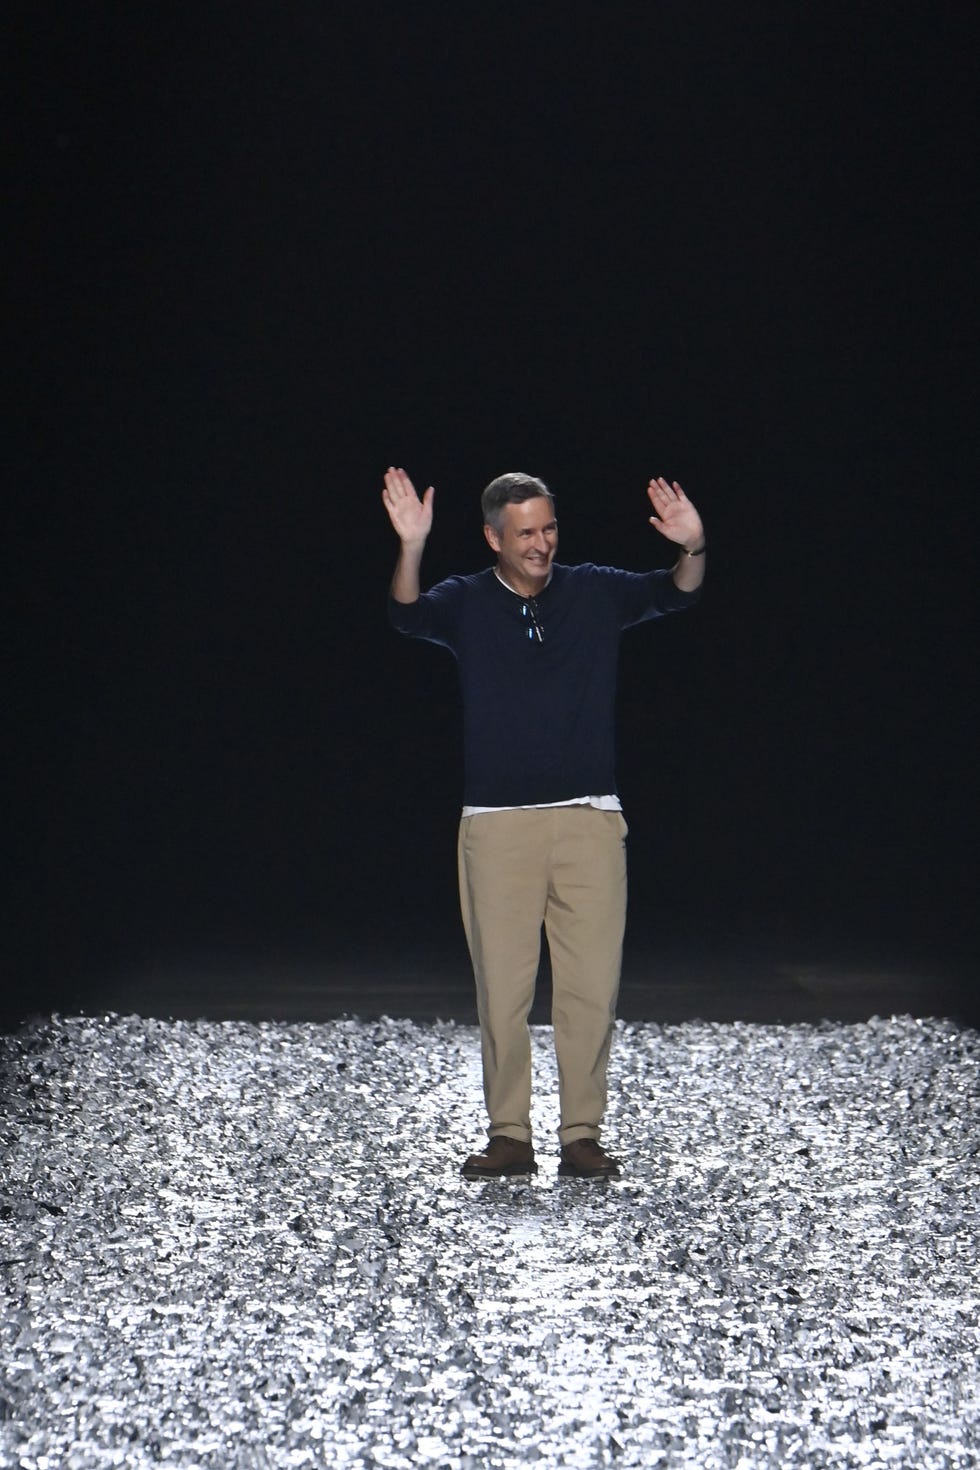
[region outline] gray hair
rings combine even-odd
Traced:
[[[481,496],[481,506],[484,522],[499,533],[503,525],[503,512],[505,505],[520,503],[538,497],[547,498],[554,509],[554,498],[546,484],[540,479],[521,472],[509,472],[496,478],[487,485]]]

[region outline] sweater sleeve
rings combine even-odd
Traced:
[[[701,589],[691,592],[681,591],[674,582],[671,569],[659,569],[643,573],[636,573],[614,568],[601,567],[596,569],[603,578],[610,594],[615,600],[619,614],[621,627],[625,628],[672,612],[684,610],[695,605],[700,599]]]
[[[455,651],[456,635],[462,591],[462,579],[455,576],[435,586],[413,603],[401,603],[388,595],[388,615],[391,626],[403,635],[428,641]]]

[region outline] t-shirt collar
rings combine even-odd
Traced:
[[[520,597],[525,597],[525,595],[516,591],[503,577],[500,573],[498,568],[495,564],[492,570],[499,583],[514,595]],[[540,590],[542,593],[550,586],[554,575],[554,564],[549,570],[549,576],[546,582]]]

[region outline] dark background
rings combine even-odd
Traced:
[[[492,475],[516,467],[544,476],[558,494],[563,559],[666,566],[670,552],[646,523],[649,475],[679,477],[705,516],[711,550],[708,590],[697,612],[625,635],[621,677],[621,792],[632,827],[629,976],[663,976],[673,964],[742,983],[772,967],[919,974],[941,1005],[976,1015],[975,650],[971,634],[975,550],[974,241],[970,211],[973,63],[980,25],[974,5],[671,4],[31,5],[8,7],[8,91],[7,396],[8,800],[3,1012],[140,1004],[140,987],[177,988],[258,994],[271,1015],[292,983],[316,1015],[343,989],[383,974],[396,992],[467,967],[455,911],[454,850],[460,787],[455,671],[446,655],[388,632],[383,599],[396,545],[379,498],[388,462],[438,487],[428,578],[485,565],[477,494]]]

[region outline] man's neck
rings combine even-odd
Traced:
[[[549,568],[548,576],[544,581],[531,587],[523,588],[516,586],[502,574],[498,564],[493,569],[497,578],[502,585],[517,596],[525,598],[536,598],[546,589],[552,580],[553,568]]]

